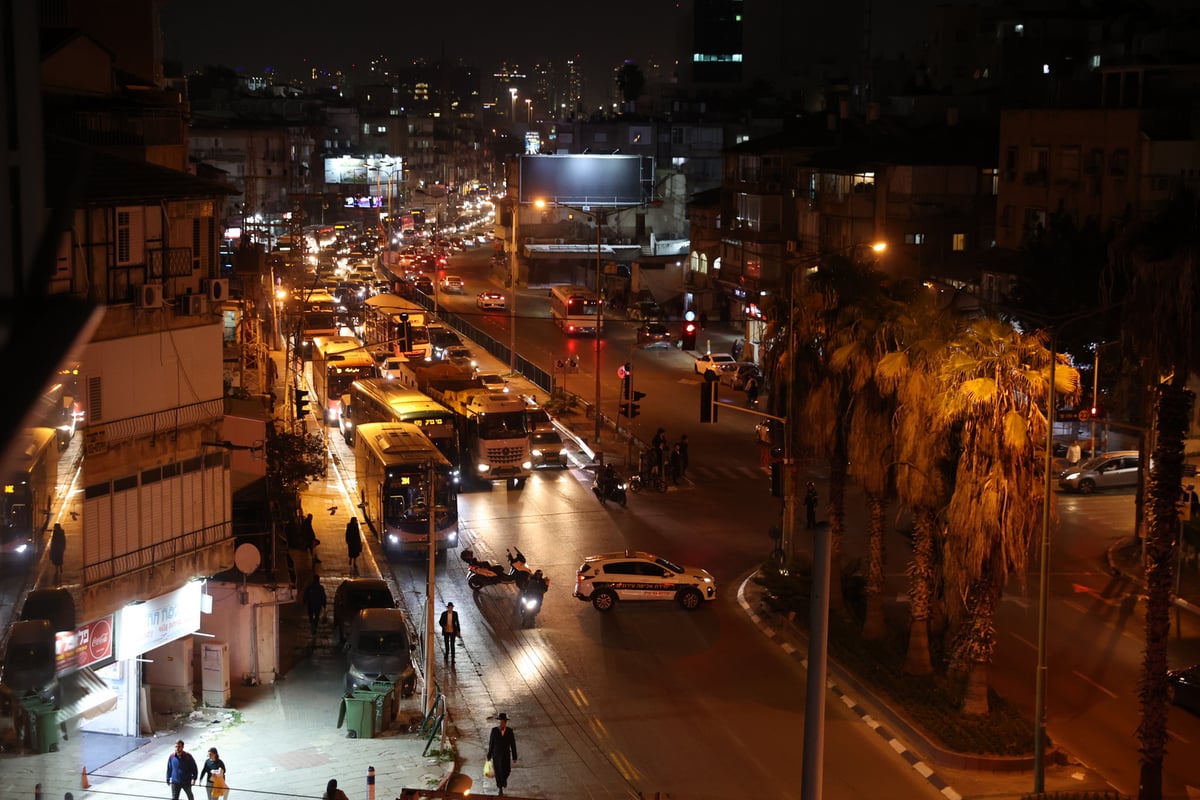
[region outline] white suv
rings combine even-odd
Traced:
[[[626,551],[587,557],[577,572],[574,596],[583,601],[590,601],[596,609],[602,612],[610,611],[618,601],[655,600],[677,600],[685,609],[694,610],[705,602],[717,599],[715,580],[711,573],[697,567],[686,567],[649,553],[634,551]]]

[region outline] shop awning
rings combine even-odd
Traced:
[[[58,717],[60,723],[68,723],[80,717],[90,719],[115,708],[117,701],[117,693],[89,668],[85,667],[59,678],[60,690],[60,705]]]

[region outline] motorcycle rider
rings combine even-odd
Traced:
[[[604,466],[600,481],[600,488],[605,498],[610,497],[616,488],[619,482],[619,477],[613,465],[609,463]]]

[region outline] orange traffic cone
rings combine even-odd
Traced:
[[[90,789],[90,784],[87,773],[86,766],[82,767],[81,780],[81,789]]]

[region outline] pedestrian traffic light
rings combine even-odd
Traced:
[[[692,351],[696,350],[697,328],[696,322],[689,320],[684,322],[682,337],[682,349]]]
[[[294,398],[295,418],[298,420],[302,419],[309,414],[308,396],[309,391],[299,388],[293,388]]]
[[[628,400],[630,397],[632,377],[632,363],[626,362],[618,371],[622,381],[621,396],[621,400]]]
[[[620,414],[630,419],[636,418],[640,413],[640,404],[633,402],[622,402],[620,405]]]

